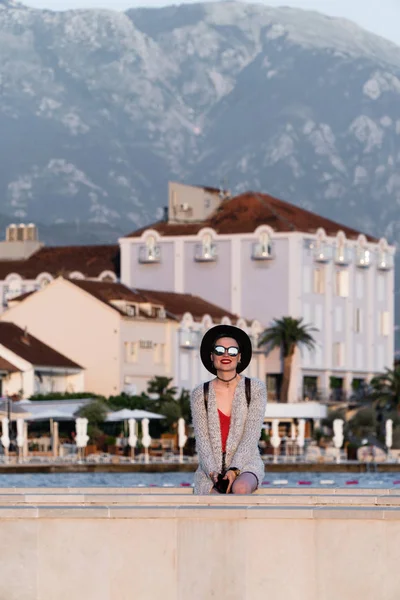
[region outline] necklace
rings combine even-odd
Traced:
[[[217,379],[227,384],[227,387],[229,387],[229,383],[234,380],[237,376],[237,373],[235,373],[235,375],[230,379],[226,380],[221,378],[217,375]]]

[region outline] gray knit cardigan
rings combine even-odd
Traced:
[[[264,465],[259,452],[258,443],[265,414],[267,395],[265,383],[257,379],[251,379],[251,400],[249,409],[246,401],[244,377],[242,377],[236,388],[233,400],[229,433],[226,446],[226,468],[235,467],[243,471],[249,471],[256,475],[260,485],[264,475]],[[199,463],[194,479],[194,494],[209,494],[213,486],[209,473],[222,471],[222,449],[220,425],[214,385],[210,382],[209,390],[208,407],[206,412],[202,383],[194,389],[191,396],[191,409]]]

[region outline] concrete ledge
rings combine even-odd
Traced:
[[[341,494],[342,490],[302,490],[298,493],[263,490],[252,496],[195,496],[184,488],[164,493],[121,489],[97,490],[81,488],[77,490],[59,489],[48,490],[31,488],[28,492],[20,489],[2,490],[0,512],[0,535],[3,551],[1,561],[0,600],[165,600],[264,600],[268,598],[279,600],[399,600],[398,551],[400,536],[400,494],[391,495],[388,490],[357,490],[357,494]]]
[[[125,507],[134,506],[183,506],[192,507],[200,506],[217,507],[250,507],[254,506],[263,507],[291,506],[350,507],[400,507],[400,494],[395,495],[373,494],[334,494],[330,495],[317,493],[298,494],[286,491],[286,494],[265,494],[246,496],[201,496],[185,494],[149,494],[121,493],[97,494],[92,492],[79,494],[55,493],[2,494],[0,498],[0,508],[11,506],[82,506],[86,507],[99,506],[121,506]]]

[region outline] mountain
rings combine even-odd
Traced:
[[[400,236],[400,49],[392,43],[367,32],[348,21],[302,10],[226,2],[131,10],[124,13],[106,10],[80,10],[61,12],[31,9],[11,0],[0,0],[0,121],[1,143],[0,180],[1,212],[14,220],[41,222],[45,227],[56,224],[71,232],[71,241],[79,241],[80,232],[102,242],[153,220],[167,201],[167,181],[173,179],[213,186],[226,185],[234,192],[257,188],[363,230],[396,241]]]

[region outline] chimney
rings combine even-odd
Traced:
[[[38,230],[34,223],[25,224],[23,223],[18,224],[12,223],[6,229],[6,238],[4,241],[0,241],[0,260],[26,260],[41,248],[44,244],[39,241]]]
[[[28,327],[27,326],[24,328],[24,332],[22,338],[22,342],[27,345],[30,345],[30,343],[28,331]]]
[[[166,207],[163,207],[163,220],[164,222],[168,222],[169,216],[169,211],[168,206],[164,206]]]

